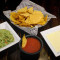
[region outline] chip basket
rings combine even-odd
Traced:
[[[47,12],[42,6],[38,5],[35,3],[29,0],[22,0],[20,4],[15,8],[17,9],[13,11],[17,12],[15,11],[24,7],[27,6],[28,8],[33,7],[34,10],[42,11],[41,12],[45,15],[43,16],[47,15],[48,15],[48,16],[47,22],[44,26],[49,22],[48,21],[50,21],[51,18],[55,18],[57,17]],[[43,27],[43,26],[39,25],[37,25],[34,27],[33,28],[29,27],[21,27],[17,25],[14,24],[10,19],[10,12],[13,12],[10,10],[6,10],[8,11],[3,11],[4,15],[9,19],[11,23],[20,29],[21,29],[26,32],[33,35],[37,35],[38,33],[38,28]]]

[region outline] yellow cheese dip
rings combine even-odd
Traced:
[[[54,48],[56,52],[60,52],[60,30],[58,31],[56,31],[49,34],[47,34],[46,38],[47,36],[47,38],[50,42]]]

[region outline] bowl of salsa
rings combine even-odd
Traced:
[[[34,57],[38,57],[40,54],[41,50],[43,47],[43,43],[41,39],[42,38],[37,37],[39,36],[30,35],[26,35],[27,42],[25,47],[23,49],[22,46],[22,40],[20,40],[19,45],[20,51],[23,53],[19,55],[23,55],[25,58],[24,59],[28,57],[29,57],[30,60],[33,56],[33,58],[34,60]],[[23,57],[22,56],[22,58],[23,58]]]

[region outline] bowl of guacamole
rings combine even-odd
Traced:
[[[18,35],[10,25],[8,22],[2,22],[4,23],[0,23],[0,52],[4,51],[4,50],[9,48],[18,43],[21,39]]]
[[[5,29],[0,29],[0,48],[1,48],[9,44],[14,41],[14,38],[10,31]]]

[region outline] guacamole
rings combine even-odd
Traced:
[[[14,37],[13,36],[10,32],[9,30],[4,29],[0,29],[0,48],[1,48],[9,44],[14,41]]]

